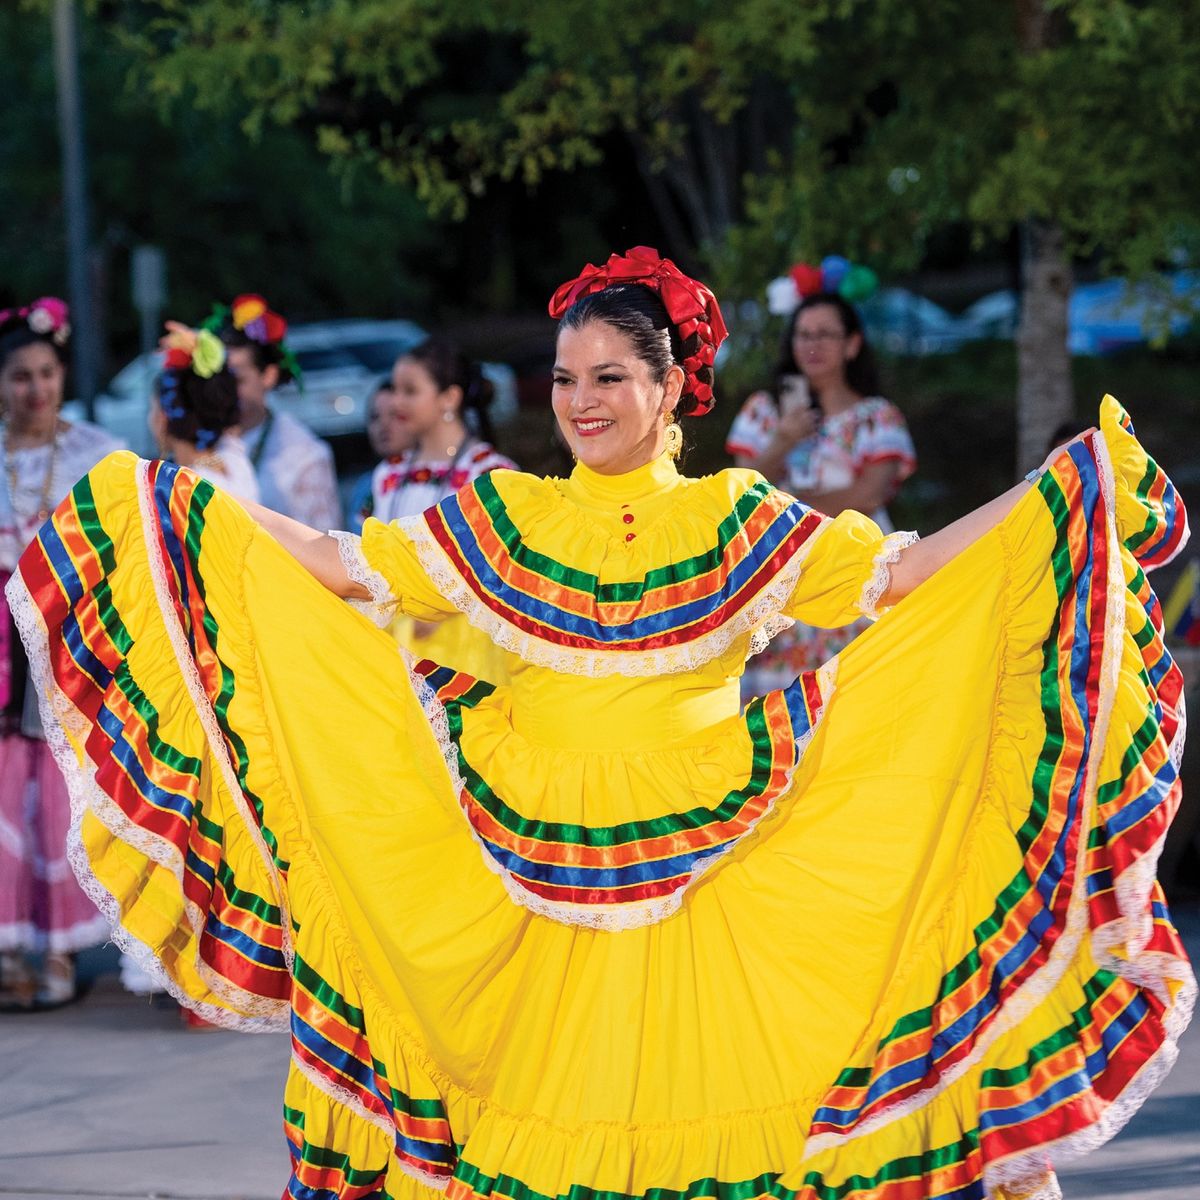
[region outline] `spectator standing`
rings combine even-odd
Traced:
[[[833,517],[850,508],[871,516],[887,534],[894,529],[885,507],[916,468],[916,456],[906,423],[896,406],[880,396],[877,370],[857,310],[839,294],[820,291],[803,299],[787,323],[775,375],[775,395],[763,390],[750,396],[733,422],[725,447],[739,465],[755,468],[782,489]],[[845,647],[869,622],[865,619],[839,630],[819,629],[798,624],[778,635],[748,668],[745,679],[752,695],[782,685],[802,671],[815,668]]]
[[[378,411],[375,436],[388,446],[409,446],[397,457],[383,460],[374,470],[371,482],[372,515],[383,522],[401,521],[418,515],[493,469],[515,469],[514,463],[495,449],[489,415],[494,386],[453,341],[434,335],[397,360],[393,367],[391,395]],[[397,638],[418,658],[429,659],[496,683],[507,676],[503,652],[462,616],[435,625],[405,617],[396,622]]]
[[[370,445],[381,464],[398,465],[413,443],[408,425],[401,418],[390,374],[378,382],[368,402],[367,417],[367,434]],[[365,520],[375,512],[373,481],[376,473],[374,468],[364,473],[356,483],[350,499],[349,523],[353,532],[360,533]]]
[[[44,736],[28,662],[0,588],[0,1007],[24,1009],[54,1007],[75,997],[74,952],[107,940],[108,923],[77,883],[68,862],[67,839],[71,821],[70,797]],[[121,444],[102,429],[82,421],[67,422],[59,415],[64,393],[66,347],[70,332],[67,305],[49,296],[22,308],[0,311],[0,456],[4,473],[0,485],[0,584],[8,580],[23,549],[78,478]],[[36,970],[31,956],[41,956]]]

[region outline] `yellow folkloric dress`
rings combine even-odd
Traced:
[[[212,1021],[243,1028],[291,1028],[293,1059],[284,1102],[296,1200],[367,1197],[538,1200],[905,1200],[1055,1193],[1050,1162],[1110,1137],[1171,1065],[1196,986],[1153,872],[1178,795],[1182,689],[1143,570],[1170,557],[1187,533],[1181,502],[1109,399],[1098,432],[1073,445],[1002,522],[882,618],[835,661],[738,711],[738,679],[750,646],[794,618],[831,627],[872,606],[898,547],[856,513],[828,520],[742,470],[684,480],[665,459],[618,479],[578,470],[565,482],[497,471],[404,525],[370,524],[344,555],[378,600],[425,620],[460,610],[521,661],[503,689],[421,662],[399,671],[392,638],[320,586],[233,501],[185,470],[114,454],[82,480],[26,553],[10,593],[45,688],[45,714],[77,803],[77,865],[126,947],[162,969],[173,992]]]

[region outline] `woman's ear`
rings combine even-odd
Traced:
[[[464,396],[463,389],[456,384],[441,391],[439,398],[443,412],[449,412],[461,417],[462,404]]]
[[[845,360],[848,363],[854,361],[862,351],[863,343],[862,335],[858,333],[849,334],[844,344]]]
[[[686,375],[682,368],[675,363],[668,369],[664,382],[664,390],[663,413],[669,414],[677,411],[686,381]]]

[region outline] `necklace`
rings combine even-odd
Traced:
[[[448,448],[449,462],[419,467],[416,448],[407,451],[400,460],[396,470],[389,478],[389,486],[385,486],[385,502],[379,506],[389,513],[388,521],[395,518],[401,507],[404,490],[407,486],[427,484],[444,487],[447,481],[452,481],[464,454],[476,444],[469,434],[459,446]],[[456,490],[451,482],[449,494]]]
[[[10,453],[7,438],[3,441],[3,458],[10,503],[15,515],[20,518],[34,517],[39,524],[43,523],[50,515],[51,496],[54,484],[55,469],[59,445],[59,423],[56,419],[55,427],[49,444],[50,452],[37,508],[33,513],[23,512],[18,505],[18,468]]]

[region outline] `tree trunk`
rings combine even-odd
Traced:
[[[1060,227],[1056,223],[1031,221],[1026,224],[1021,316],[1016,338],[1018,357],[1017,403],[1018,467],[1021,473],[1039,465],[1049,452],[1051,440],[1058,427],[1074,418],[1070,357],[1067,346],[1068,310],[1072,274]]]

